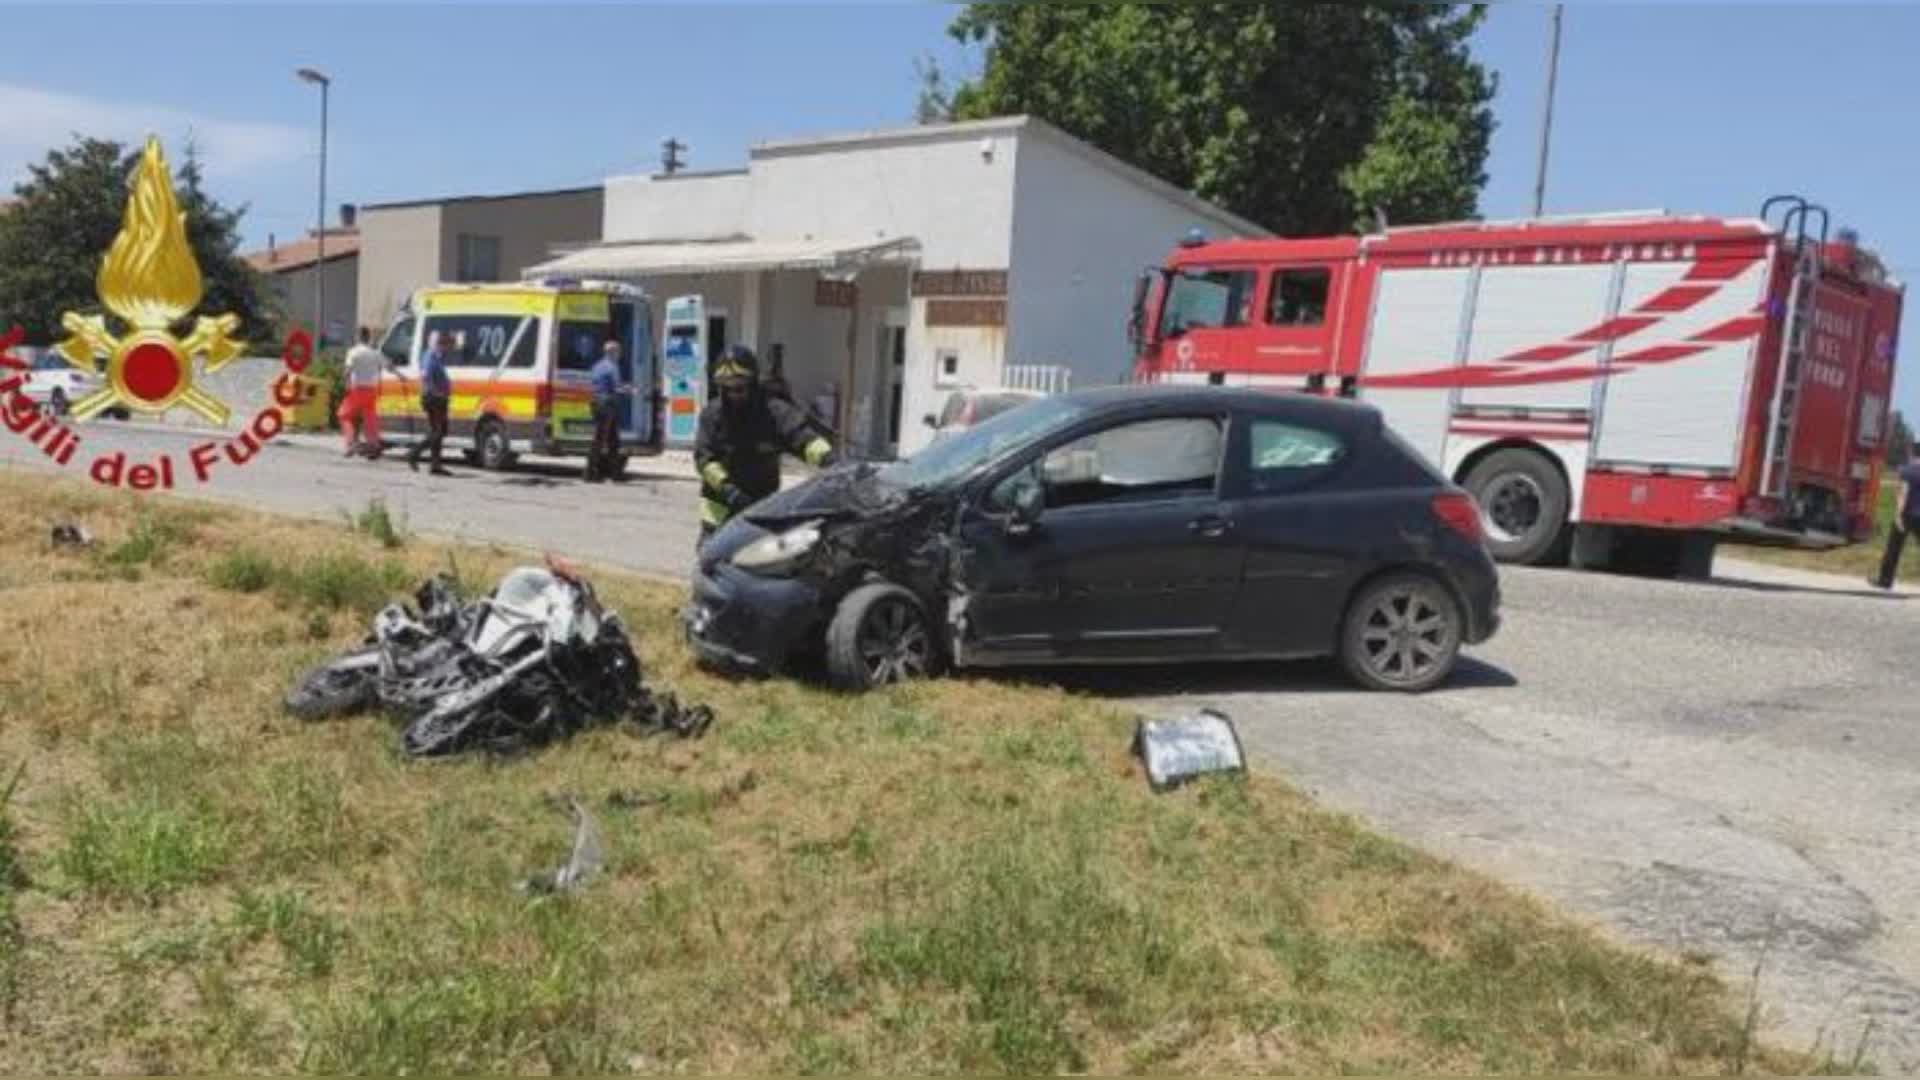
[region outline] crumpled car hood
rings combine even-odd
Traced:
[[[893,510],[907,501],[907,492],[877,479],[878,468],[868,462],[840,467],[824,472],[801,484],[775,494],[749,508],[744,515],[751,522],[773,526],[808,520],[836,520],[864,517]]]

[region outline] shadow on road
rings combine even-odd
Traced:
[[[1882,601],[1903,602],[1912,598],[1905,594],[1879,590],[1863,584],[1860,588],[1792,584],[1717,577],[1709,581],[1689,581],[1682,584],[1688,584],[1738,590],[1778,594],[1797,594],[1864,598]]]
[[[1069,691],[1118,698],[1145,698],[1197,694],[1274,693],[1371,693],[1352,684],[1331,660],[1308,660],[1276,663],[1215,663],[1162,666],[1065,668],[996,673],[994,677],[1013,683],[1053,685]],[[1468,689],[1505,689],[1517,687],[1520,681],[1503,669],[1472,658],[1461,657],[1451,678],[1431,693],[1441,694]]]
[[[1846,580],[1835,574],[1836,584],[1817,584],[1756,580],[1747,578],[1718,575],[1710,579],[1675,577],[1669,574],[1629,569],[1596,569],[1574,570],[1561,568],[1557,572],[1685,587],[1721,589],[1777,594],[1864,598],[1885,601],[1905,601],[1913,599],[1912,595],[1898,592],[1882,591],[1863,582],[1857,587],[1840,583]]]
[[[525,487],[560,487],[565,482],[584,486],[583,465],[576,463],[529,461],[522,459],[515,462],[502,483]],[[666,471],[649,471],[637,459],[629,462],[625,476],[611,481],[616,485],[644,482],[685,484],[690,486],[698,482],[684,475]]]

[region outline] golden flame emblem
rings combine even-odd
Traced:
[[[203,372],[214,373],[241,354],[243,345],[232,338],[240,322],[234,314],[198,318],[189,336],[176,339],[171,329],[200,303],[203,278],[186,237],[185,214],[179,209],[166,160],[157,139],[147,139],[120,230],[103,261],[95,283],[103,305],[130,327],[125,337],[114,337],[103,317],[64,313],[61,322],[70,335],[54,348],[72,367],[97,375],[99,358],[106,360],[106,386],[72,405],[73,416],[84,421],[115,405],[151,414],[162,413],[179,404],[218,424],[227,422],[229,407],[194,384],[191,357],[204,356]]]

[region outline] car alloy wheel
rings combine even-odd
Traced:
[[[1342,660],[1357,682],[1371,689],[1410,692],[1429,690],[1448,676],[1454,666],[1463,637],[1461,610],[1449,592],[1432,578],[1416,574],[1399,574],[1381,581],[1361,592],[1349,612],[1343,634]]]
[[[862,623],[858,641],[860,653],[871,685],[886,685],[924,676],[930,671],[931,639],[918,611],[901,599],[889,598],[873,606]]]
[[[941,667],[941,655],[932,625],[917,597],[906,589],[878,581],[856,589],[840,602],[826,633],[828,670],[834,684],[843,689],[857,691],[936,675]]]

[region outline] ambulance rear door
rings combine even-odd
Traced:
[[[644,297],[616,296],[609,302],[613,336],[622,344],[620,379],[624,391],[620,404],[620,429],[623,445],[652,446],[657,438],[655,406],[660,390],[653,338],[651,310]]]

